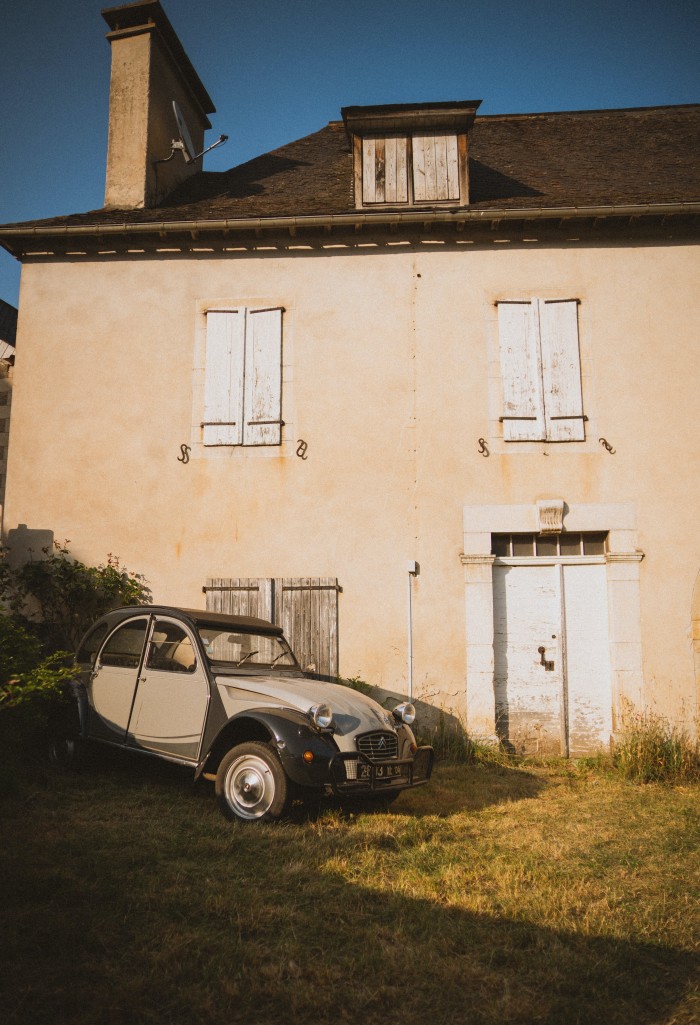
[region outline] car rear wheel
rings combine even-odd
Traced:
[[[82,745],[77,714],[72,711],[63,710],[52,718],[49,723],[48,736],[48,754],[49,762],[54,766],[61,769],[76,769],[80,766],[82,751]]]
[[[248,742],[236,746],[225,755],[219,766],[215,784],[216,796],[222,811],[229,818],[249,822],[275,821],[283,816],[287,810],[291,797],[288,781],[277,754],[269,745],[259,742]]]

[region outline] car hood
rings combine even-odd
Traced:
[[[266,707],[287,707],[306,713],[313,705],[325,703],[331,707],[336,728],[335,737],[373,730],[395,728],[393,717],[377,702],[360,692],[341,685],[301,677],[216,675],[216,684],[229,716],[245,707],[250,708],[255,704]]]

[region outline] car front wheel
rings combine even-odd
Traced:
[[[249,822],[275,821],[283,816],[289,806],[290,788],[286,776],[276,752],[267,744],[259,742],[248,742],[236,746],[227,753],[220,763],[216,778],[215,789],[218,802],[224,814],[229,818]]]

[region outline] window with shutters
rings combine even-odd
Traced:
[[[203,442],[205,446],[251,446],[280,445],[282,430],[282,308],[260,309],[241,307],[232,309],[207,311],[204,397]]]
[[[502,411],[500,416],[505,441],[535,441],[564,442],[585,440],[585,417],[583,409],[578,323],[578,299],[544,299],[534,298],[529,300],[501,301],[497,302],[502,394]]]
[[[362,139],[362,205],[401,204],[435,202],[460,202],[460,163],[457,135],[439,135],[415,134],[410,136],[366,137]]]
[[[352,146],[354,175],[354,196],[357,207],[434,205],[467,206],[469,202],[469,137],[480,100],[429,104],[394,104],[378,106],[346,107],[342,109],[343,120]]]

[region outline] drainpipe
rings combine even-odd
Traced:
[[[412,703],[413,697],[413,655],[412,632],[412,579],[418,575],[420,571],[419,564],[415,561],[411,561],[407,563],[408,581],[408,698]]]

